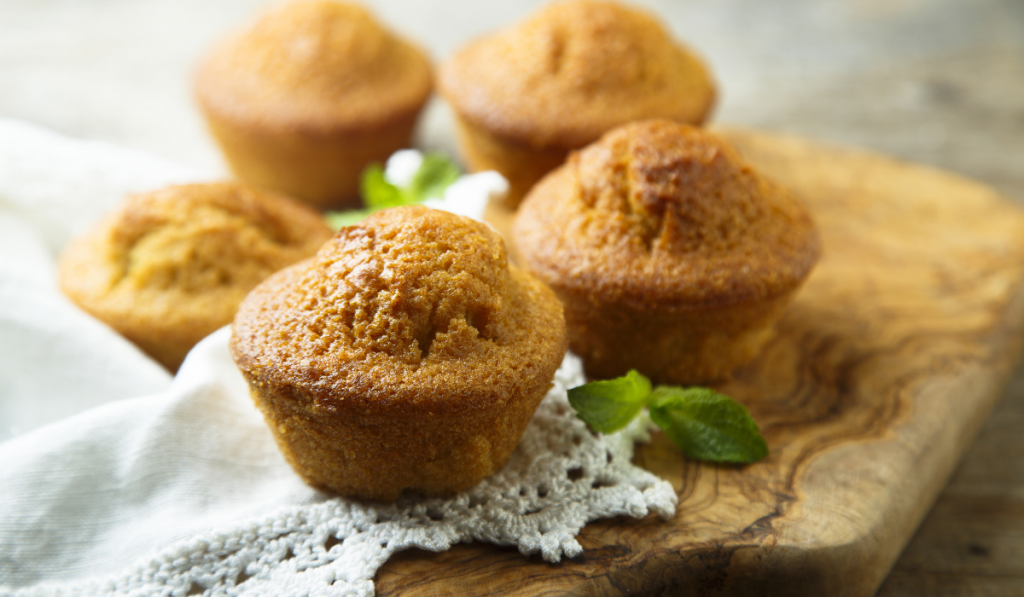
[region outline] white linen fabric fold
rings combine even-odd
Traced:
[[[19,123],[0,120],[0,427],[13,438],[0,444],[0,595],[372,595],[375,570],[395,551],[412,547],[440,551],[459,541],[479,540],[516,546],[552,561],[581,552],[575,536],[590,519],[611,516],[673,515],[677,499],[671,485],[630,464],[634,440],[646,435],[650,421],[637,420],[625,433],[596,437],[571,413],[565,389],[584,381],[579,361],[569,354],[509,465],[476,487],[450,499],[405,499],[392,504],[361,503],[319,492],[305,485],[284,462],[228,353],[228,327],[199,343],[174,379],[137,349],[61,297],[54,279],[54,257],[67,240],[128,193],[188,180],[188,172],[147,156],[101,144],[71,140]],[[469,189],[491,188],[483,178]]]
[[[155,189],[176,182],[196,180],[192,172],[151,156],[101,142],[71,139],[19,121],[0,119],[0,441],[108,401],[162,391],[171,383],[169,373],[104,324],[87,315],[58,292],[55,268],[56,257],[70,238],[82,232],[131,193]]]
[[[285,504],[304,504],[324,499],[297,478],[279,454],[260,416],[249,401],[245,384],[226,350],[228,329],[210,337],[192,353],[171,386],[162,394],[115,401],[0,444],[0,484],[0,553],[4,553],[0,577],[6,584],[25,585],[52,579],[110,575],[148,553],[229,520],[245,519]]]

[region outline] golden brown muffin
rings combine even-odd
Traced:
[[[170,370],[176,371],[189,351],[199,340],[230,322],[246,293],[273,272],[312,255],[332,234],[317,212],[282,196],[268,194],[237,183],[210,183],[178,186],[129,197],[123,205],[65,248],[59,263],[60,284],[65,294],[86,311],[105,322]]]
[[[408,146],[416,120],[432,89],[430,64],[422,51],[388,31],[361,6],[329,1],[289,3],[266,12],[251,28],[222,42],[202,63],[195,79],[195,92],[210,129],[235,173],[245,181],[305,200],[321,208],[358,205],[358,175],[368,163],[384,161],[392,152]]]
[[[699,129],[667,121],[645,121],[612,130],[598,142],[570,155],[565,165],[545,177],[526,198],[515,218],[514,237],[525,266],[553,288],[564,303],[571,349],[583,358],[588,375],[600,378],[619,376],[634,368],[660,382],[682,384],[705,383],[722,379],[755,356],[770,336],[775,322],[820,255],[820,241],[814,224],[805,209],[788,191],[753,171],[723,139]]]
[[[577,0],[549,5],[525,21],[468,45],[440,67],[439,90],[455,110],[462,153],[472,170],[496,169],[509,179],[511,189],[505,201],[514,208],[536,180],[563,162],[569,150],[587,145],[612,128],[637,119],[664,118],[692,124],[702,124],[714,103],[715,91],[706,68],[693,53],[671,38],[659,21],[647,13],[612,2]]]
[[[272,276],[245,299],[234,322],[231,350],[285,457],[300,476],[313,485],[353,497],[390,500],[407,490],[428,495],[444,495],[468,488],[505,465],[550,384],[567,346],[561,305],[551,291],[529,274],[508,264],[503,240],[487,226],[463,217],[416,205],[379,212],[358,225],[342,229],[315,257]]]

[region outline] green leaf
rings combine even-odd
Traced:
[[[433,198],[443,198],[445,189],[457,180],[461,173],[459,167],[444,155],[437,153],[428,153],[423,156],[422,163],[405,190],[410,201],[420,202]]]
[[[401,189],[387,181],[384,175],[384,168],[377,162],[366,167],[361,174],[360,181],[360,192],[367,209],[375,211],[406,204],[406,198]]]
[[[461,174],[459,167],[450,159],[439,153],[428,153],[423,155],[423,161],[407,186],[399,187],[387,181],[384,167],[378,163],[371,164],[364,169],[360,178],[360,191],[365,208],[342,212],[332,211],[325,214],[328,225],[335,230],[358,223],[373,213],[384,209],[417,203],[433,198],[442,198],[446,188],[456,181]]]
[[[358,223],[376,211],[368,209],[356,209],[358,210],[340,211],[330,211],[325,213],[324,217],[328,226],[332,229],[336,231],[344,227],[351,226]]]
[[[577,412],[578,417],[584,421],[595,431],[609,433],[616,431],[627,425],[638,413],[645,404],[651,392],[651,381],[635,370],[631,370],[624,376],[616,379],[591,382],[569,390],[568,395],[570,403]]]
[[[665,431],[666,435],[689,456],[693,458],[718,462],[748,463],[763,459],[768,453],[768,447],[757,425],[745,407],[731,398],[707,388],[682,388],[667,386],[658,386],[650,396],[648,404],[652,420]]]

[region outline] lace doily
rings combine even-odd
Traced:
[[[0,586],[0,595],[176,596],[180,595],[319,596],[373,595],[373,576],[391,554],[410,547],[440,552],[459,542],[480,541],[516,546],[525,554],[538,554],[552,562],[582,553],[575,536],[588,521],[613,516],[643,517],[652,511],[667,519],[674,514],[677,498],[670,484],[631,464],[634,442],[648,438],[650,420],[640,420],[613,436],[592,435],[567,403],[566,389],[584,382],[579,360],[569,354],[507,467],[472,489],[449,499],[404,500],[391,504],[361,503],[319,494],[311,500],[243,516],[194,534],[182,533],[159,549],[124,553],[151,553],[136,563],[116,561],[86,577],[77,567],[59,581],[38,582],[75,548],[47,549],[45,542],[6,536],[0,562],[9,569],[29,557],[51,557],[47,565],[21,575],[2,575],[20,588]],[[40,344],[39,352],[67,355],[74,342],[94,337],[79,332],[84,324],[98,325],[63,302],[50,278],[52,260],[68,238],[119,201],[126,193],[193,178],[193,174],[149,156],[104,144],[68,139],[23,123],[1,120],[0,224],[38,244],[39,289],[16,304],[39,305],[36,309],[13,310],[22,317],[17,321],[37,339],[60,320],[50,344]],[[95,362],[84,358],[95,343],[91,341],[71,358],[16,362],[33,381],[66,377],[69,362],[83,371],[59,388],[85,408],[81,394],[94,385],[107,401],[121,396],[101,383],[147,368],[149,362],[126,345],[121,352],[101,351]],[[176,404],[191,414],[210,391],[223,398],[228,387],[237,401],[217,412],[225,416],[251,407],[241,378],[229,383],[204,372],[193,386],[157,397],[168,410],[167,418],[144,418],[151,408],[135,408],[131,399],[103,412],[119,421],[145,421],[168,433],[141,442],[163,456],[162,448],[181,452],[174,461],[186,467],[188,454],[173,444]],[[118,434],[105,430],[106,419],[86,413],[82,423],[100,435],[75,435],[69,446],[89,445],[107,458],[95,463],[83,460],[71,471],[81,483],[92,483],[100,473],[109,487],[130,461],[150,454],[119,453]],[[464,177],[430,205],[480,218],[489,195],[503,192],[505,183],[498,174],[488,173]],[[158,489],[133,487],[123,501],[178,498],[176,475],[168,475]],[[235,371],[226,354],[226,335],[220,334],[198,358],[224,360],[209,364],[208,371]],[[80,527],[98,532],[103,524],[133,524],[131,519],[93,519],[111,509],[95,496]],[[61,493],[63,485],[55,484],[44,502],[54,509],[86,499],[84,495]],[[10,502],[30,514],[44,511],[40,495],[25,492]],[[65,456],[85,459],[89,454],[53,454],[32,442],[41,463]],[[33,538],[54,524],[42,519],[24,523]],[[156,392],[168,382],[160,376],[146,384],[136,383],[139,392]],[[25,396],[25,401],[54,400],[36,385]],[[388,165],[389,174],[401,178],[401,161]],[[100,361],[116,361],[121,369],[100,368]],[[76,525],[79,519],[68,513],[59,519]],[[57,320],[52,302],[68,313]],[[22,479],[22,489],[35,487],[33,479]],[[52,361],[62,366],[57,372],[43,367]],[[408,153],[406,171],[419,156]],[[124,342],[112,335],[103,346]],[[174,519],[155,523],[174,527]],[[21,345],[8,356],[26,352]],[[28,320],[30,311],[41,316]]]
[[[587,522],[600,518],[624,515],[640,519],[652,511],[666,519],[673,517],[678,499],[670,484],[631,463],[634,442],[649,440],[650,420],[640,417],[622,432],[608,436],[594,434],[576,417],[567,400],[566,390],[584,382],[580,361],[570,353],[556,374],[553,387],[544,399],[507,467],[472,489],[449,499],[404,499],[392,504],[373,504],[333,498],[320,503],[285,509],[271,516],[202,534],[177,544],[115,576],[67,584],[43,584],[4,594],[12,595],[211,596],[373,596],[373,576],[394,552],[410,548],[442,552],[455,543],[477,540],[503,545],[516,545],[523,554],[538,554],[551,563],[583,552],[575,537]]]

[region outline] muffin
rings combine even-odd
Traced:
[[[257,287],[244,301],[234,321],[231,351],[283,454],[297,473],[312,485],[352,497],[390,501],[403,493],[445,495],[467,488],[504,466],[549,386],[567,348],[562,308],[554,294],[534,277],[508,263],[503,240],[487,226],[464,217],[417,205],[378,212],[359,225],[341,229],[313,258],[279,272]]]
[[[115,329],[168,369],[176,372],[191,347],[213,331],[230,323],[244,296],[264,278],[281,268],[313,255],[332,234],[318,213],[287,198],[262,192],[238,183],[211,183],[177,186],[129,197],[121,207],[66,247],[59,261],[60,286],[67,296],[85,310]]]
[[[702,124],[714,104],[715,90],[705,65],[692,52],[670,37],[660,22],[647,13],[612,2],[576,0],[549,5],[522,23],[465,46],[440,68],[438,87],[455,112],[462,154],[472,170],[496,169],[509,179],[511,190],[505,201],[514,208],[537,179],[563,162],[569,150],[591,143],[612,128],[638,119],[661,118],[692,124]]]
[[[608,132],[600,141],[570,155],[565,165],[549,174],[532,190],[515,216],[514,237],[525,266],[553,288],[564,304],[571,349],[583,358],[587,374],[601,379],[621,375],[633,367],[659,383],[694,384],[719,381],[753,358],[770,337],[775,322],[819,258],[820,242],[816,227],[806,210],[787,190],[758,174],[720,137],[686,125],[661,120],[633,123]]]
[[[236,176],[253,184],[298,198],[323,209],[357,206],[359,174],[367,164],[384,161],[392,152],[409,145],[416,120],[432,90],[431,66],[422,51],[387,30],[365,9],[357,5],[326,1],[289,3],[266,12],[252,27],[224,41],[201,63],[194,81],[195,94],[210,129]]]

